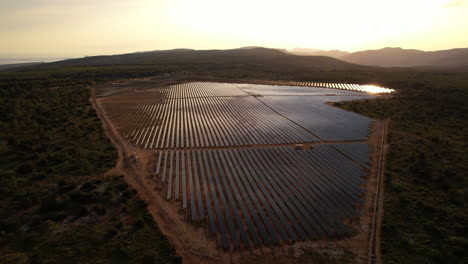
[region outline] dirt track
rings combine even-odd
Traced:
[[[373,159],[373,165],[368,180],[368,185],[364,204],[361,210],[361,218],[359,223],[349,223],[361,231],[352,237],[340,240],[330,241],[313,241],[299,242],[292,245],[273,248],[261,248],[249,251],[239,251],[231,252],[219,250],[214,240],[207,237],[203,228],[194,226],[186,222],[183,216],[177,213],[177,205],[166,201],[156,192],[154,184],[145,179],[148,170],[147,166],[152,154],[152,151],[145,151],[130,144],[120,136],[116,129],[109,121],[97,98],[93,95],[91,100],[93,105],[102,121],[107,134],[117,148],[119,156],[116,166],[107,173],[110,174],[122,174],[130,185],[137,190],[142,199],[147,202],[149,211],[158,224],[161,230],[168,238],[175,247],[177,252],[182,258],[184,263],[238,263],[242,262],[249,263],[316,263],[317,258],[314,254],[318,252],[339,258],[346,252],[352,252],[356,257],[352,263],[366,263],[369,246],[369,240],[373,215],[373,203],[377,188],[377,177],[379,173],[378,164],[380,163],[379,154],[375,151]],[[383,122],[375,122],[369,142],[371,145],[380,149],[379,145],[383,126]],[[376,241],[380,241],[380,234],[381,216],[377,218]],[[138,162],[132,159],[132,152],[138,156]],[[378,242],[375,247],[378,257],[380,256]],[[383,215],[383,210],[378,210],[379,215]],[[319,255],[318,259],[323,260]]]
[[[389,121],[385,120],[383,124],[382,135],[382,141],[380,147],[379,165],[378,176],[378,194],[376,198],[376,206],[374,209],[374,219],[375,223],[374,230],[375,236],[373,239],[373,243],[374,245],[369,251],[375,255],[375,259],[374,263],[381,264],[383,263],[383,258],[381,250],[381,239],[382,224],[384,212],[384,184],[385,158],[388,151],[388,146],[386,141],[388,130]],[[373,263],[373,259],[369,257],[369,263]]]

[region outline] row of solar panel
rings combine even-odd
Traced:
[[[305,96],[329,96],[333,95],[344,96],[352,96],[367,95],[367,94],[360,92],[348,90],[342,90],[330,88],[324,88],[304,86],[296,86],[274,85],[267,85],[239,84],[235,84],[247,93],[252,95],[271,96],[292,96],[296,95]]]
[[[381,87],[373,85],[350,84],[344,83],[332,83],[312,82],[308,82],[286,81],[275,81],[270,83],[279,86],[284,86],[295,87],[300,86],[311,87],[315,87],[335,89],[353,91],[371,93],[390,93],[395,91],[393,89]],[[247,84],[237,84],[238,87],[249,89],[257,85]]]
[[[248,93],[232,84],[226,83],[195,82],[194,82],[190,83],[186,83],[173,85],[165,87],[151,88],[153,89],[138,90],[121,94],[108,99],[108,101],[119,102],[132,101],[136,100],[141,101],[153,101],[157,102],[162,100],[171,99],[196,98],[203,97],[215,97],[250,96]]]

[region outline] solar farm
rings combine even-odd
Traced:
[[[370,93],[388,93],[389,89],[364,85],[309,83],[278,83],[274,85],[197,82],[191,82],[124,92],[103,98],[101,102],[107,118],[126,142],[149,155],[146,178],[156,185],[155,191],[159,197],[178,208],[177,212],[189,223],[203,228],[207,237],[215,241],[218,247],[227,250],[240,250],[267,246],[292,244],[299,241],[333,240],[342,238],[352,234],[353,230],[347,223],[360,217],[360,209],[366,189],[366,180],[370,170],[372,148],[367,143],[374,120],[327,105],[330,102],[371,98],[376,95]]]

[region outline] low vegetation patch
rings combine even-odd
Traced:
[[[89,90],[79,82],[42,78],[3,79],[1,83],[0,116],[0,220],[0,263],[179,263],[180,259],[173,248],[162,234],[147,211],[145,203],[139,199],[135,191],[125,183],[121,176],[102,177],[103,172],[114,166],[117,153],[109,140],[105,135],[99,120],[89,102]]]
[[[373,100],[335,103],[334,105],[375,118],[391,118],[391,126],[388,138],[390,148],[387,158],[385,177],[385,191],[383,233],[383,254],[385,263],[465,263],[468,241],[466,237],[468,213],[466,207],[466,173],[468,169],[466,157],[466,129],[468,125],[466,115],[468,111],[467,78],[436,76],[438,77],[408,82],[399,89],[399,94],[392,97]]]

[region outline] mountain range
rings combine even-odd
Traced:
[[[385,48],[377,50],[369,50],[350,53],[345,51],[335,50],[322,50],[306,48],[297,48],[289,50],[283,49],[271,49],[254,46],[225,50],[202,50],[184,49],[162,50],[115,55],[95,56],[65,60],[49,63],[40,63],[0,65],[0,70],[13,70],[17,68],[30,67],[90,66],[133,65],[148,65],[169,67],[177,65],[185,65],[190,68],[203,68],[209,65],[217,65],[227,68],[238,69],[252,67],[257,67],[282,69],[287,71],[296,69],[317,70],[338,70],[342,69],[351,70],[362,70],[369,66],[392,67],[459,68],[468,69],[468,48],[464,48],[426,52],[420,50],[396,48]]]
[[[298,56],[291,54],[284,50],[262,48],[260,47],[247,47],[238,49],[224,50],[197,50],[185,49],[163,50],[116,55],[87,57],[76,59],[72,59],[38,65],[34,67],[44,68],[70,66],[110,66],[127,65],[150,66],[171,67],[178,68],[181,66],[188,69],[215,69],[219,68],[235,70],[241,69],[245,70],[251,68],[280,71],[309,70],[318,70],[322,71],[335,70],[363,70],[370,67],[346,62],[334,58],[323,56]]]
[[[351,53],[349,52],[337,50],[331,50],[327,51],[314,49],[298,48],[288,50],[289,53],[297,55],[314,56],[327,56],[336,58],[348,62],[362,65],[386,67],[428,67],[451,68],[464,68],[468,67],[468,48],[463,48],[435,51],[424,51],[412,49],[392,48],[387,47],[382,49],[360,51]]]

